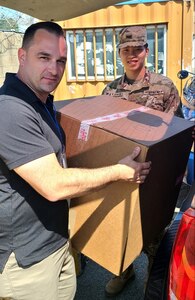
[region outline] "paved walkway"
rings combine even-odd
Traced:
[[[77,282],[77,291],[76,295],[75,300],[100,300],[109,299],[108,297],[106,297],[104,290],[106,284],[112,275],[111,273],[95,263],[89,259],[82,275],[78,277]],[[110,299],[123,300],[144,300],[144,282],[146,274],[147,266],[148,263],[146,255],[143,253],[135,260],[134,265],[136,277],[132,282],[128,283],[122,293],[117,296],[111,298]]]

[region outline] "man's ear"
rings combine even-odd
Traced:
[[[23,48],[19,48],[18,51],[18,58],[20,65],[23,65],[26,57],[26,52]]]

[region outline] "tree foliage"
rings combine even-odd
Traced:
[[[36,20],[36,19],[28,15],[22,13],[18,11],[13,10],[0,6],[0,31],[10,31],[24,33],[27,27],[37,21]]]

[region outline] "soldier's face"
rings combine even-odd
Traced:
[[[142,69],[145,65],[145,60],[148,55],[149,51],[149,49],[144,47],[144,46],[135,47],[131,47],[127,46],[129,47],[121,48],[119,54],[122,62],[126,71],[128,71],[128,70],[132,72],[133,71],[137,72],[137,71]]]

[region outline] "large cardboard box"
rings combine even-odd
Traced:
[[[143,246],[147,246],[170,222],[173,214],[192,144],[192,122],[160,112],[126,101],[108,96],[97,96],[58,103],[58,118],[66,134],[66,152],[69,167],[94,168],[114,164],[131,152],[135,146],[139,145],[142,150],[137,161],[152,160],[152,169],[144,184],[140,185],[126,182],[115,182],[98,191],[76,199],[71,200],[70,219],[71,240],[74,248],[86,255],[114,274],[121,274],[140,253]]]

